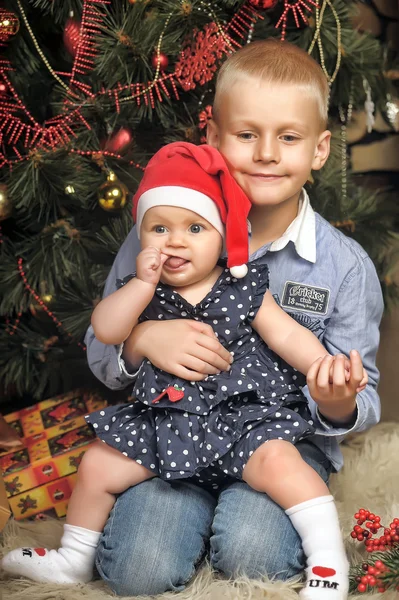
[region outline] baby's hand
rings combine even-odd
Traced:
[[[138,279],[155,286],[158,284],[161,275],[162,267],[168,256],[164,254],[157,248],[150,246],[148,246],[138,254],[136,262],[136,275]]]
[[[344,355],[331,356],[327,355],[324,357],[317,359],[310,368],[307,375],[307,382],[310,394],[317,403],[330,403],[350,401],[355,398],[357,393],[361,392],[366,386],[368,381],[368,377],[358,352],[351,350],[349,361]]]
[[[351,360],[345,357],[344,358],[345,380],[347,382],[351,381],[352,369]],[[367,373],[362,366],[362,378],[357,388],[356,389],[356,393],[358,393],[365,389],[368,382],[368,377]],[[334,384],[334,363],[337,357],[333,356],[333,362],[330,369],[329,380],[329,384]],[[350,352],[355,352],[354,350]]]

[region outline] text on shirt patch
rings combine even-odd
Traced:
[[[295,282],[287,281],[284,288],[281,306],[291,309],[300,310],[325,315],[327,312],[330,294],[330,290],[323,288],[316,287],[305,284]]]

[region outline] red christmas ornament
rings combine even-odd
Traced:
[[[80,34],[80,29],[81,25],[79,21],[78,21],[72,17],[69,17],[66,22],[63,37],[63,41],[66,49],[71,56],[75,57],[78,45]]]
[[[249,0],[249,5],[256,9],[267,10],[275,7],[278,1],[279,0]]]
[[[160,53],[158,58],[156,51],[153,55],[151,60],[153,68],[156,69],[159,63],[159,67],[160,71],[162,71],[166,69],[169,63],[169,59],[168,58],[165,54],[161,53]]]
[[[129,147],[133,141],[132,131],[125,127],[121,127],[118,132],[108,138],[102,146],[103,149],[109,152],[117,153],[121,153]]]
[[[7,86],[4,82],[0,82],[0,97],[3,96],[5,96],[7,93]]]

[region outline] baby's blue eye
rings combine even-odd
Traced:
[[[154,229],[156,233],[165,233],[166,229],[165,227],[161,225],[156,225]]]
[[[198,224],[194,224],[190,226],[190,232],[193,233],[200,233],[203,229],[204,228],[200,225]]]

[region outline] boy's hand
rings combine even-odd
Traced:
[[[138,325],[126,341],[124,346],[123,357],[132,364],[137,364],[138,360],[145,356],[157,367],[171,374],[189,381],[200,381],[213,374],[228,370],[232,361],[230,353],[220,343],[209,325],[192,320],[184,319],[161,321],[149,321]]]
[[[155,286],[158,284],[161,275],[162,267],[168,256],[164,254],[157,248],[150,246],[148,246],[138,254],[136,262],[136,275],[138,279]]]
[[[351,419],[356,407],[356,395],[366,387],[368,380],[367,374],[363,367],[361,357],[357,351],[351,350],[349,360],[343,355],[321,357],[314,362],[307,373],[307,383],[310,394],[323,414],[331,420],[343,421]]]

